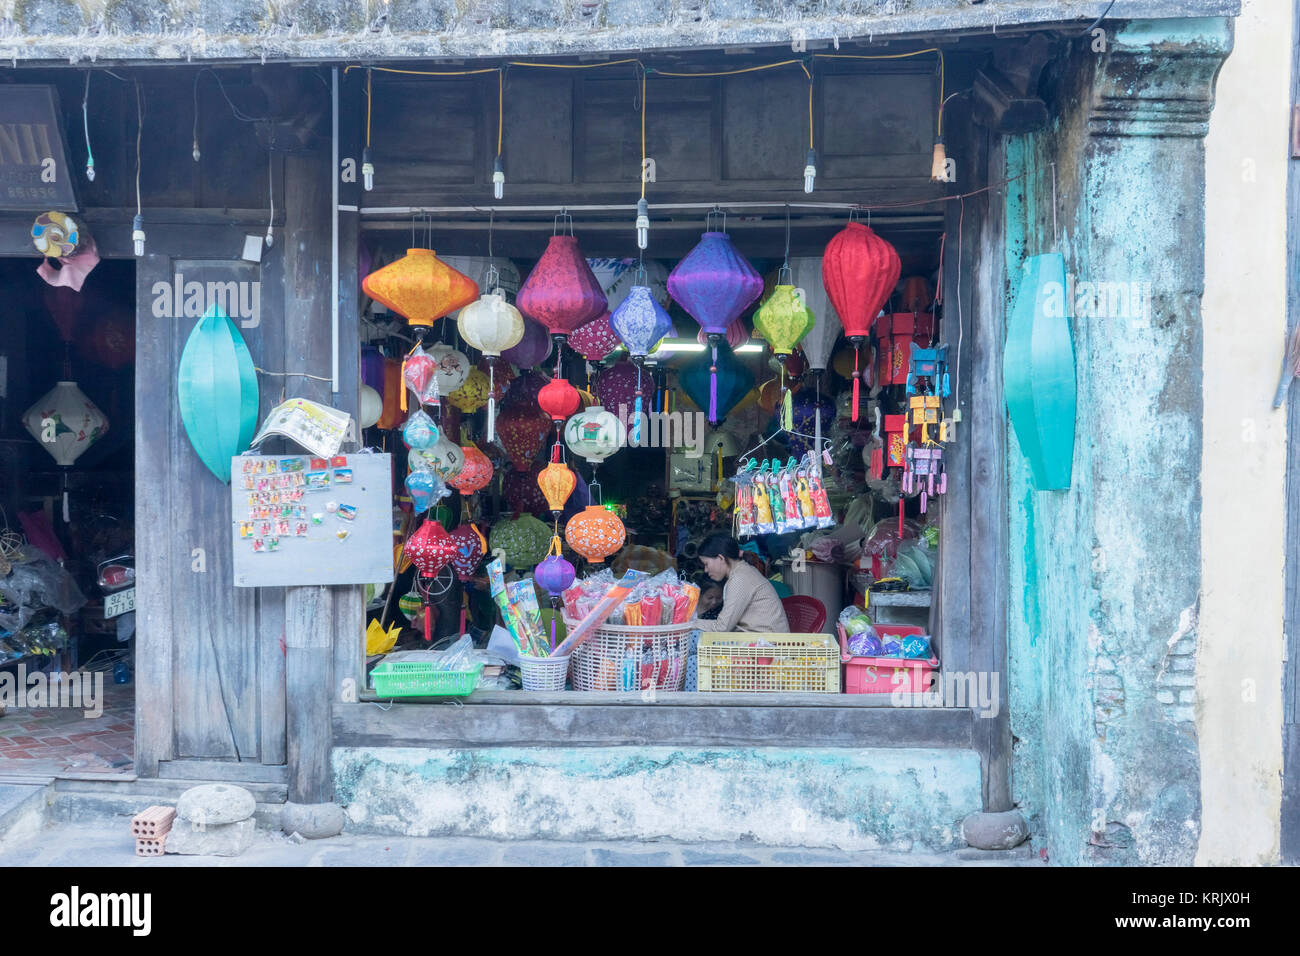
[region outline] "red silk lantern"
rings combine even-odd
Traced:
[[[537,398],[538,405],[556,422],[561,422],[578,411],[581,404],[581,398],[576,388],[564,378],[555,378],[540,389]]]
[[[587,360],[593,362],[603,360],[620,345],[620,339],[612,327],[610,313],[607,311],[598,318],[581,326],[569,336],[569,345]]]
[[[574,472],[563,463],[551,462],[541,472],[537,478],[538,485],[545,497],[552,514],[557,520],[570,496],[576,488],[577,478]]]
[[[450,562],[451,566],[461,581],[466,581],[473,575],[486,553],[487,543],[482,534],[474,524],[470,523],[458,526],[450,534],[456,553]]]
[[[590,505],[577,515],[570,519],[565,528],[565,539],[571,548],[592,563],[600,563],[623,547],[626,537],[626,530],[622,522],[616,515],[599,505]]]
[[[431,326],[435,320],[467,306],[479,298],[479,289],[474,281],[438,258],[431,249],[408,249],[406,256],[366,276],[362,283],[363,289],[368,296],[407,318],[412,326]]]
[[[832,305],[841,318],[846,336],[856,349],[853,382],[853,421],[857,421],[859,404],[858,352],[876,317],[892,293],[901,273],[901,261],[895,248],[862,223],[854,221],[850,223],[828,243],[823,256],[823,281]]]
[[[407,541],[404,548],[404,555],[421,571],[416,585],[424,600],[424,634],[426,642],[432,641],[432,620],[430,600],[430,591],[434,578],[456,558],[456,545],[439,521],[427,520],[420,527]]]
[[[461,446],[465,461],[460,471],[447,483],[462,495],[469,495],[485,487],[491,481],[494,470],[491,462],[485,454],[475,446]]]
[[[499,439],[513,466],[520,471],[528,470],[552,427],[552,420],[538,405],[520,402],[506,406],[498,415],[497,428]]]
[[[569,235],[552,235],[547,248],[523,284],[516,298],[516,305],[523,314],[545,326],[552,335],[565,336],[597,318],[606,310],[607,298],[579,247],[576,237]]]

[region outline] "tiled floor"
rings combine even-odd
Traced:
[[[51,775],[64,772],[115,773],[130,772],[133,764],[134,736],[134,690],[131,684],[119,685],[111,683],[111,677],[104,687],[103,714],[94,718],[84,717],[84,710],[67,708],[10,709],[0,720],[0,774],[14,772]]]

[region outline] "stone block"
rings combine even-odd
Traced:
[[[1172,704],[1175,700],[1175,696],[1172,690],[1162,690],[1157,691],[1156,697],[1159,702],[1167,704]]]
[[[342,807],[334,803],[304,804],[285,802],[281,816],[281,829],[287,834],[298,834],[309,839],[321,839],[335,836],[342,832],[345,821],[345,815]]]
[[[197,824],[191,821],[178,821],[167,835],[165,849],[168,854],[225,856],[238,856],[251,846],[256,827],[252,818],[235,822],[215,825]]]
[[[688,866],[757,866],[760,861],[748,855],[716,852],[691,850],[682,850],[683,862]]]
[[[596,866],[634,867],[659,866],[669,866],[672,862],[670,854],[666,852],[640,853],[618,851],[606,849],[592,849],[592,860]]]
[[[1196,693],[1194,689],[1183,689],[1179,691],[1178,698],[1180,703],[1187,704],[1191,704],[1195,702],[1196,697]]]
[[[972,813],[962,820],[962,829],[963,835],[968,845],[985,850],[1006,850],[1016,847],[1027,839],[1029,834],[1027,824],[1018,810],[991,813],[981,812]]]
[[[244,788],[231,784],[207,784],[191,788],[183,793],[177,803],[176,814],[179,819],[206,826],[229,824],[246,820],[252,817],[256,808],[256,803],[251,793]]]

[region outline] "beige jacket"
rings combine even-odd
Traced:
[[[772,584],[751,565],[742,559],[734,563],[723,588],[723,607],[718,617],[706,630],[713,632],[764,632],[789,633],[789,626],[783,606]]]

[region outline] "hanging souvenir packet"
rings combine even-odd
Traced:
[[[819,527],[815,506],[812,500],[808,476],[809,467],[807,455],[804,461],[796,471],[795,484],[796,493],[799,499],[801,512],[804,516],[806,529]]]
[[[737,537],[747,537],[757,534],[756,524],[757,520],[754,495],[753,478],[747,471],[742,471],[732,479],[736,486],[735,507]]]
[[[821,466],[815,457],[810,457],[808,471],[809,490],[817,520],[817,527],[826,528],[834,525],[834,521],[827,492],[822,478]]]
[[[788,530],[785,511],[785,503],[781,493],[779,478],[776,472],[767,470],[769,463],[765,463],[764,469],[760,471],[759,480],[767,486],[774,529],[776,534],[785,534]]]
[[[440,432],[435,422],[423,409],[418,409],[408,417],[403,429],[403,441],[408,448],[415,449],[426,449],[431,447],[439,440]]]
[[[780,487],[785,506],[787,530],[801,530],[807,526],[795,491],[794,478],[795,461],[792,457],[787,465],[780,473]]]
[[[774,510],[764,475],[760,472],[754,475],[752,484],[755,514],[755,534],[773,534],[776,530],[774,522]]]

